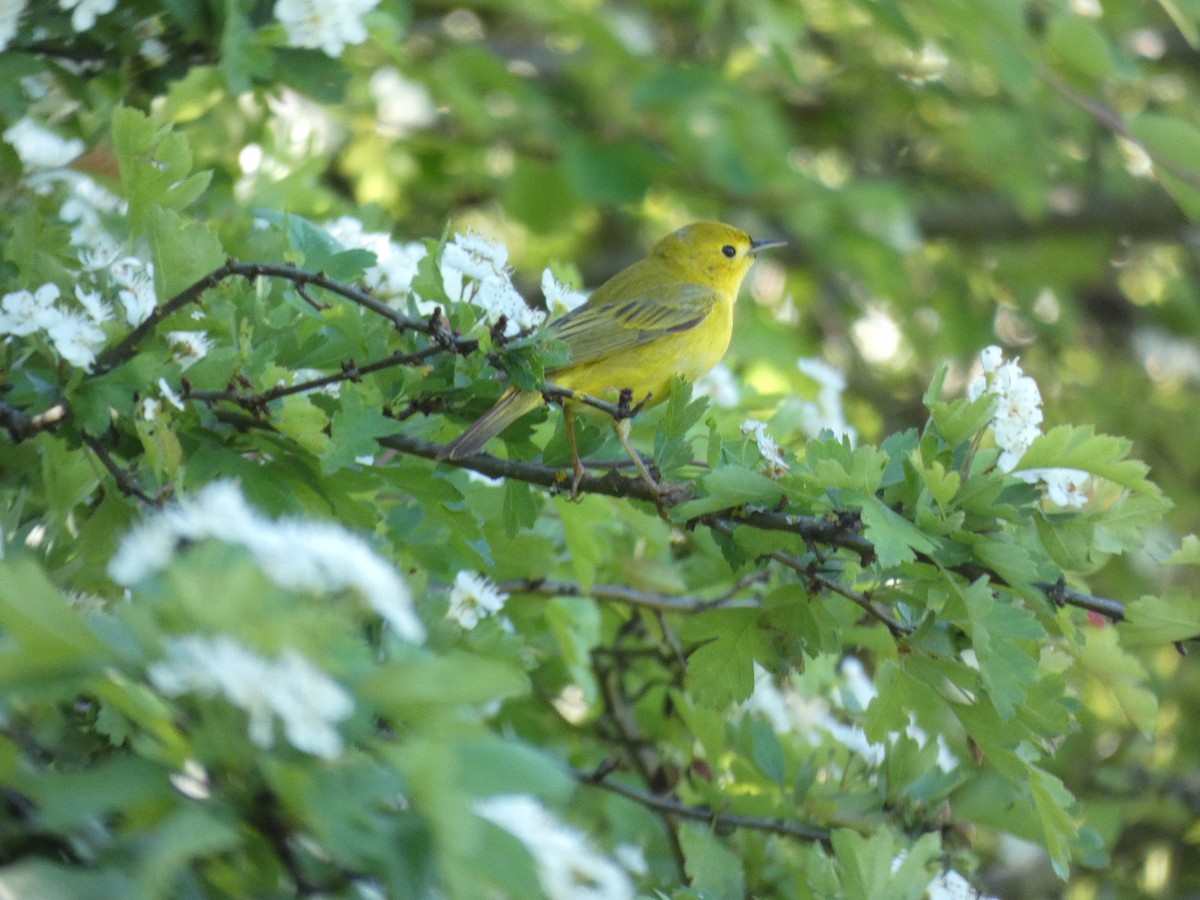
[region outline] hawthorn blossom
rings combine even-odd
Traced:
[[[130,586],[167,567],[180,541],[218,540],[246,549],[269,579],[287,590],[324,592],[355,591],[402,638],[417,643],[424,639],[425,631],[414,610],[412,594],[393,567],[379,556],[361,539],[333,523],[289,519],[271,520],[252,510],[233,481],[219,481],[210,484],[194,495],[181,497],[176,504],[147,519],[126,535],[109,565],[109,575],[119,584]]]
[[[777,443],[766,431],[767,423],[753,419],[748,419],[740,425],[741,434],[748,436],[753,436],[769,476],[773,478],[777,478],[789,471],[789,466],[785,460]]]
[[[345,248],[352,249],[364,249],[374,253],[377,262],[365,271],[364,280],[373,292],[386,299],[409,296],[412,292],[412,283],[417,274],[419,261],[426,255],[426,248],[421,242],[397,243],[385,232],[367,232],[360,221],[351,216],[343,216],[325,226],[326,231]],[[433,312],[431,303],[426,311],[418,301],[418,309],[423,315]]]
[[[493,325],[503,316],[506,321],[505,335],[512,336],[521,331],[537,327],[545,318],[545,313],[531,308],[513,285],[507,265],[508,252],[505,246],[469,231],[468,235],[456,234],[453,242],[444,247],[441,265],[441,272],[446,293],[453,300],[472,304],[484,312],[485,321]]]
[[[116,7],[116,0],[59,0],[59,8],[72,11],[72,27],[77,33],[90,30],[94,25],[97,17],[111,12]]]
[[[205,331],[173,331],[167,333],[167,339],[174,349],[173,357],[180,365],[184,371],[196,362],[205,357],[212,346],[212,342]]]
[[[157,689],[171,697],[186,694],[219,695],[249,714],[249,738],[259,747],[267,749],[274,744],[274,723],[278,717],[288,741],[300,751],[331,760],[343,751],[343,743],[336,726],[353,713],[353,698],[341,685],[294,650],[288,650],[274,660],[257,655],[232,638],[192,635],[167,641],[165,657],[149,667],[148,676]]]
[[[361,17],[377,6],[379,0],[343,0],[334,4],[323,0],[278,0],[274,7],[274,16],[283,25],[289,46],[320,49],[333,59],[339,57],[346,46],[361,43],[367,39],[367,31]]]
[[[48,328],[60,318],[61,313],[55,304],[61,294],[58,286],[52,283],[47,283],[33,291],[21,290],[5,294],[0,300],[0,335],[26,336]]]
[[[66,139],[34,122],[27,117],[19,120],[3,132],[3,138],[13,147],[24,166],[32,170],[62,168],[84,152],[85,146],[82,140],[76,138]]]
[[[550,268],[546,268],[543,273],[541,287],[547,308],[554,314],[563,314],[569,312],[586,302],[587,297],[584,293],[572,290],[570,286],[557,280]]]
[[[1086,490],[1090,477],[1089,473],[1080,470],[1068,468],[1043,468],[1024,470],[1016,474],[1028,483],[1040,483],[1045,487],[1047,497],[1051,503],[1064,508],[1081,508],[1086,505],[1088,498]]]
[[[74,366],[90,371],[96,359],[96,352],[104,343],[106,335],[89,317],[74,310],[60,312],[56,320],[47,327],[46,331],[56,350],[63,359]]]
[[[516,794],[495,796],[474,802],[475,813],[510,833],[522,843],[533,857],[544,894],[551,900],[631,900],[636,894],[628,876],[617,864],[593,850],[584,835],[556,819],[534,798],[527,795]]]
[[[842,404],[841,396],[846,387],[845,375],[821,359],[801,358],[796,361],[799,370],[817,383],[819,387],[816,401],[802,401],[800,428],[810,437],[815,438],[824,431],[829,430],[839,439],[847,437],[853,445],[857,438],[856,429],[847,422]]]
[[[708,397],[715,405],[725,408],[735,407],[740,401],[740,390],[731,370],[723,363],[717,363],[710,371],[693,382],[693,395]]]
[[[483,617],[499,612],[509,596],[498,590],[494,583],[484,576],[465,570],[457,573],[449,598],[450,602],[447,617],[454,619],[466,630],[472,630]]]
[[[75,285],[75,294],[81,305],[93,322],[100,325],[112,318],[112,308],[104,302],[99,292],[92,290],[87,290],[80,284]]]
[[[152,262],[129,256],[113,262],[109,270],[110,277],[118,289],[118,298],[125,310],[125,317],[128,324],[135,327],[147,319],[154,310],[157,300],[154,284],[154,267]]]
[[[1020,368],[1018,358],[1003,363],[1000,347],[990,346],[980,355],[983,372],[968,388],[967,397],[973,401],[986,393],[997,395],[999,401],[991,425],[996,443],[1002,452],[996,466],[1003,472],[1011,472],[1040,433],[1043,417],[1040,392],[1036,382]]]

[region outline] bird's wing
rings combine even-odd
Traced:
[[[570,356],[568,367],[607,358],[670,334],[688,331],[703,322],[716,306],[720,295],[712,288],[701,285],[676,283],[669,285],[651,285],[631,296],[622,291],[623,296],[615,297],[608,291],[604,297],[595,295],[587,302],[551,325],[554,336],[568,345]]]

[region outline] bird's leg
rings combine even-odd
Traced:
[[[660,486],[648,469],[638,453],[629,440],[629,436],[632,420],[627,418],[623,418],[614,421],[613,426],[616,434],[622,445],[639,471],[644,481],[649,488],[657,504],[660,493]]]
[[[580,461],[574,425],[574,413],[569,405],[564,404],[563,408],[565,425],[572,459],[573,476],[571,494],[571,500],[576,502],[579,498],[579,487],[586,473],[586,469]]]

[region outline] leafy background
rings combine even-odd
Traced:
[[[107,348],[90,372],[59,359],[44,338],[12,337],[3,346],[1,778],[5,786],[0,879],[30,895],[362,894],[471,896],[551,892],[534,856],[477,815],[480,798],[530,793],[604,852],[635,843],[646,858],[630,875],[641,890],[680,896],[919,896],[946,865],[1001,897],[1193,896],[1200,892],[1195,666],[1171,644],[1200,632],[1193,589],[1197,520],[1197,230],[1200,196],[1196,2],[754,2],[379,4],[361,17],[369,37],[332,54],[292,45],[272,3],[133,2],[77,27],[69,10],[31,3],[0,59],[4,128],[27,117],[86,148],[69,167],[127,202],[102,217],[124,252],[151,262],[160,310],[136,336],[120,317],[105,325]],[[535,304],[543,269],[590,288],[641,255],[655,238],[694,218],[720,218],[789,246],[755,265],[726,362],[740,391],[734,408],[690,403],[682,390],[633,428],[670,480],[698,482],[691,501],[660,519],[634,486],[597,477],[576,505],[501,466],[502,487],[426,459],[499,392],[494,363],[535,378],[543,350],[501,340],[444,293],[434,261],[444,236],[474,230],[507,246],[516,286]],[[261,515],[333,521],[362,537],[404,577],[428,633],[421,646],[398,638],[347,591],[281,588],[238,542],[199,541],[127,592],[107,568],[126,533],[155,507],[232,476]],[[160,691],[147,674],[178,634],[231,635],[269,658],[294,648],[340,682],[356,702],[336,761],[251,741],[237,705]],[[1035,491],[989,469],[988,409],[961,401],[983,346],[1000,343],[1042,386],[1047,434],[1034,456],[1103,474],[1082,513],[1048,508]],[[63,203],[77,183],[37,171],[0,141],[4,293],[55,283],[68,300],[87,278]],[[295,266],[353,286],[373,262],[330,241],[319,226],[348,214],[399,242],[429,241],[412,289],[475,346],[445,351],[446,332],[412,296],[393,298],[391,319],[337,293],[284,278],[225,278],[192,304],[163,305],[226,260]],[[841,370],[857,448],[803,431],[803,411],[820,389],[795,363],[817,357]],[[503,613],[468,631],[444,616],[459,571],[484,571],[512,594]],[[553,414],[492,448],[510,461],[563,463],[565,448]],[[1050,604],[1035,584],[1062,574],[1071,588],[1130,606],[1129,624]],[[749,415],[768,421],[793,470],[773,481],[737,427]],[[782,501],[788,512],[836,524],[813,537],[740,525],[730,506],[764,515]],[[186,370],[169,332],[204,329],[209,351]],[[332,375],[338,394],[267,391]],[[878,604],[905,627],[891,630],[844,593]],[[348,374],[394,353],[406,357],[359,380]],[[855,553],[855,517],[856,513],[876,555]],[[184,397],[183,410],[161,401],[160,378]],[[598,457],[613,453],[599,426],[587,436]],[[939,735],[957,765],[938,767]]]

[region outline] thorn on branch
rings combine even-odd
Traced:
[[[305,284],[295,281],[294,286],[297,294],[315,310],[320,312],[331,308],[331,304],[320,302],[310,295],[306,288]]]

